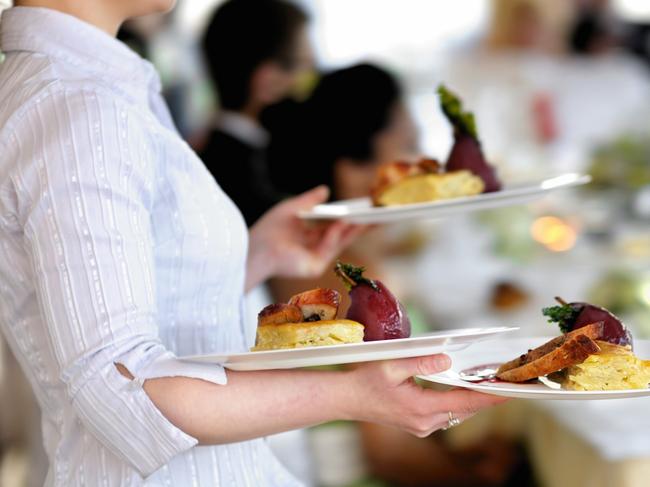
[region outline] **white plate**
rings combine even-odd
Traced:
[[[650,395],[650,388],[634,390],[608,391],[573,391],[557,389],[553,389],[539,382],[520,384],[501,382],[494,382],[472,383],[460,379],[458,373],[469,368],[487,364],[498,364],[511,360],[517,356],[548,341],[551,337],[527,338],[502,338],[473,346],[468,351],[453,352],[449,354],[452,359],[452,368],[440,374],[418,377],[425,380],[442,384],[470,389],[491,394],[516,398],[555,400],[578,400],[613,399],[646,396]],[[634,346],[635,354],[641,358],[650,359],[650,340],[634,340]]]
[[[555,190],[589,183],[592,178],[588,175],[573,173],[569,173],[543,180],[519,184],[509,185],[500,191],[472,196],[430,202],[388,207],[373,207],[370,198],[363,198],[339,201],[334,203],[318,205],[308,211],[302,212],[298,215],[303,219],[314,220],[335,220],[340,219],[355,223],[365,224],[376,223],[387,223],[412,219],[441,218],[460,213],[465,213],[525,203],[538,199]]]
[[[502,333],[516,330],[519,328],[501,327],[473,328],[429,333],[408,338],[326,346],[229,354],[182,357],[185,361],[219,363],[232,370],[259,370],[295,368],[341,364],[412,357],[428,355],[462,349],[475,342]]]

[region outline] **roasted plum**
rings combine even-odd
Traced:
[[[345,318],[362,323],[365,327],[364,341],[370,341],[403,338],[409,337],[411,332],[411,323],[403,306],[381,281],[368,279],[363,276],[364,268],[338,262],[335,269],[336,274],[342,279],[348,289],[351,302]]]
[[[604,308],[589,303],[581,302],[574,302],[568,303],[562,299],[555,297],[559,305],[543,309],[543,314],[548,317],[550,322],[557,322],[562,332],[566,333],[593,323],[603,322],[603,335],[599,339],[616,345],[629,346],[633,345],[632,337],[630,332],[620,319]]]
[[[460,133],[454,135],[455,141],[446,165],[446,171],[468,170],[482,179],[485,185],[484,192],[493,192],[501,189],[501,184],[497,178],[494,168],[486,162],[479,144],[474,138],[469,135]]]
[[[292,296],[288,304],[296,306],[301,310],[303,320],[307,322],[311,321],[332,320],[336,318],[340,301],[340,295],[337,290],[321,288],[317,288]]]

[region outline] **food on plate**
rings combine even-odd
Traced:
[[[338,262],[334,270],[348,288],[351,304],[345,316],[349,319],[363,323],[365,327],[364,340],[369,341],[402,338],[410,337],[411,325],[407,314],[403,306],[381,281],[368,279],[363,276],[364,268]]]
[[[379,168],[376,179],[371,190],[371,194],[374,206],[389,206],[409,204],[474,195],[483,192],[484,185],[481,179],[467,170],[448,172],[440,172],[438,162],[430,159],[423,159],[415,164],[404,162],[398,162],[386,163]]]
[[[274,325],[288,323],[297,323],[302,321],[302,312],[297,306],[283,303],[269,305],[262,309],[258,315],[258,326]]]
[[[650,384],[650,361],[641,359],[635,356],[629,346],[615,345],[605,341],[596,341],[600,348],[600,352],[589,356],[581,363],[569,367],[548,377],[558,382],[566,389],[587,391],[598,390],[611,390],[644,389]]]
[[[581,332],[574,332],[554,339],[514,360],[500,366],[497,372],[497,378],[510,382],[523,382],[547,375],[584,361],[589,355],[599,352],[600,348],[593,339]],[[598,329],[602,329],[602,324],[592,324]]]
[[[361,342],[363,340],[364,326],[352,320],[336,318],[340,297],[339,293],[335,290],[318,288],[293,296],[288,303],[271,304],[260,311],[258,315],[258,325],[255,345],[253,351],[319,346]]]
[[[303,321],[309,322],[313,321],[332,320],[336,317],[340,301],[340,295],[337,291],[330,289],[317,288],[297,294],[290,298],[289,304],[298,307],[302,314]]]
[[[499,367],[496,375],[498,379],[510,382],[524,382],[544,376],[559,383],[564,389],[591,391],[637,389],[647,387],[650,382],[650,361],[640,359],[632,352],[632,335],[621,321],[606,309],[587,303],[568,303],[556,297],[560,305],[542,310],[550,321],[558,323],[563,334]],[[599,320],[590,323],[590,319]]]
[[[390,162],[380,165],[376,173],[371,189],[371,196],[374,204],[377,206],[381,205],[380,199],[382,194],[389,188],[409,177],[430,173],[438,173],[441,169],[439,161],[431,159],[423,159],[416,164],[403,161]]]
[[[447,89],[444,85],[439,85],[438,90],[442,111],[453,126],[454,132],[454,143],[445,167],[447,172],[467,170],[481,178],[484,184],[484,192],[493,192],[501,189],[501,184],[498,178],[494,167],[489,164],[484,157],[478,137],[474,115],[470,112],[464,112],[461,102],[457,95]]]
[[[348,289],[351,302],[345,319],[337,318],[340,296],[336,290],[321,288],[309,290],[292,296],[287,303],[278,303],[269,305],[262,309],[258,315],[258,325],[255,345],[251,350],[256,351],[342,344],[409,337],[411,330],[410,322],[403,306],[381,281],[368,279],[363,276],[364,268],[337,262],[335,272],[343,281]]]
[[[357,343],[363,341],[364,326],[357,322],[344,319],[265,325],[258,325],[256,343],[252,350],[253,351],[310,347],[315,346],[335,345],[347,343]]]
[[[484,158],[477,133],[473,113],[463,112],[461,102],[457,96],[440,84],[438,90],[442,110],[454,129],[454,143],[447,162],[444,166],[434,159],[422,159],[416,163],[400,161],[385,163],[379,167],[371,191],[372,202],[376,206],[389,206],[411,204],[473,195],[497,191],[502,188],[494,169]]]
[[[557,322],[561,331],[565,332],[580,328],[590,323],[601,321],[604,323],[603,335],[601,339],[609,342],[615,345],[626,345],[633,346],[631,333],[629,331],[620,319],[604,308],[587,303],[581,302],[576,302],[568,303],[561,299],[556,297],[559,305],[543,309],[543,314],[548,317],[550,322]]]

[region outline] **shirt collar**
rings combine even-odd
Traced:
[[[98,28],[75,17],[52,9],[35,7],[13,7],[2,12],[0,19],[0,49],[6,53],[21,51],[41,53],[60,60],[111,84],[118,83],[122,89],[135,96],[142,95],[150,89],[161,91],[160,80],[153,66],[121,42]]]
[[[217,126],[220,130],[245,143],[253,147],[260,149],[264,148],[268,145],[269,139],[269,134],[263,127],[250,118],[233,111],[224,110],[219,115],[217,122]]]

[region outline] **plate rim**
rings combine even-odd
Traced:
[[[457,387],[493,395],[515,398],[550,400],[580,400],[589,399],[594,400],[617,399],[650,396],[650,385],[644,389],[630,389],[599,391],[576,391],[560,389],[552,389],[540,383],[533,383],[543,387],[537,388],[524,389],[514,383],[502,382],[498,386],[468,382],[448,374],[452,373],[458,376],[458,371],[454,370],[452,356],[452,368],[437,374],[418,375],[417,378],[426,381],[448,386]],[[533,343],[554,337],[551,336],[518,336],[516,337],[503,337],[507,340],[528,341]],[[649,342],[650,340],[643,340]]]
[[[480,392],[493,393],[500,392],[527,395],[535,395],[544,396],[545,399],[551,399],[552,396],[576,396],[580,397],[605,396],[611,396],[632,395],[636,394],[641,395],[650,395],[650,386],[645,389],[629,389],[617,390],[595,391],[577,391],[547,388],[545,389],[521,389],[513,387],[498,387],[483,385],[479,383],[463,382],[460,379],[441,377],[444,373],[440,374],[422,375],[418,375],[417,378],[439,384],[466,388]],[[512,384],[505,381],[504,384]],[[436,376],[436,380],[432,379]]]
[[[406,338],[387,340],[382,340],[345,344],[341,344],[313,347],[303,347],[299,348],[227,353],[201,354],[177,357],[181,360],[189,362],[206,362],[217,363],[217,359],[223,359],[220,363],[224,366],[236,363],[245,363],[249,359],[254,362],[269,362],[280,356],[281,361],[285,355],[295,355],[294,360],[298,360],[302,355],[316,352],[316,356],[327,356],[327,352],[336,351],[353,353],[360,348],[377,347],[390,349],[400,344],[409,343],[418,344],[416,343],[434,339],[450,340],[474,336],[478,338],[507,333],[519,330],[519,327],[505,326],[495,326],[491,327],[480,327],[462,328],[454,330],[443,330],[430,332]]]
[[[405,212],[432,210],[444,210],[460,208],[479,202],[496,202],[515,198],[530,197],[559,189],[588,184],[593,179],[589,174],[578,172],[569,172],[536,181],[519,182],[517,186],[490,193],[417,203],[384,207],[365,206],[358,209],[345,209],[346,205],[357,204],[370,201],[370,197],[364,197],[338,201],[318,205],[310,210],[305,210],[298,213],[298,217],[307,220],[377,217],[398,215]],[[338,212],[335,208],[342,208]]]

